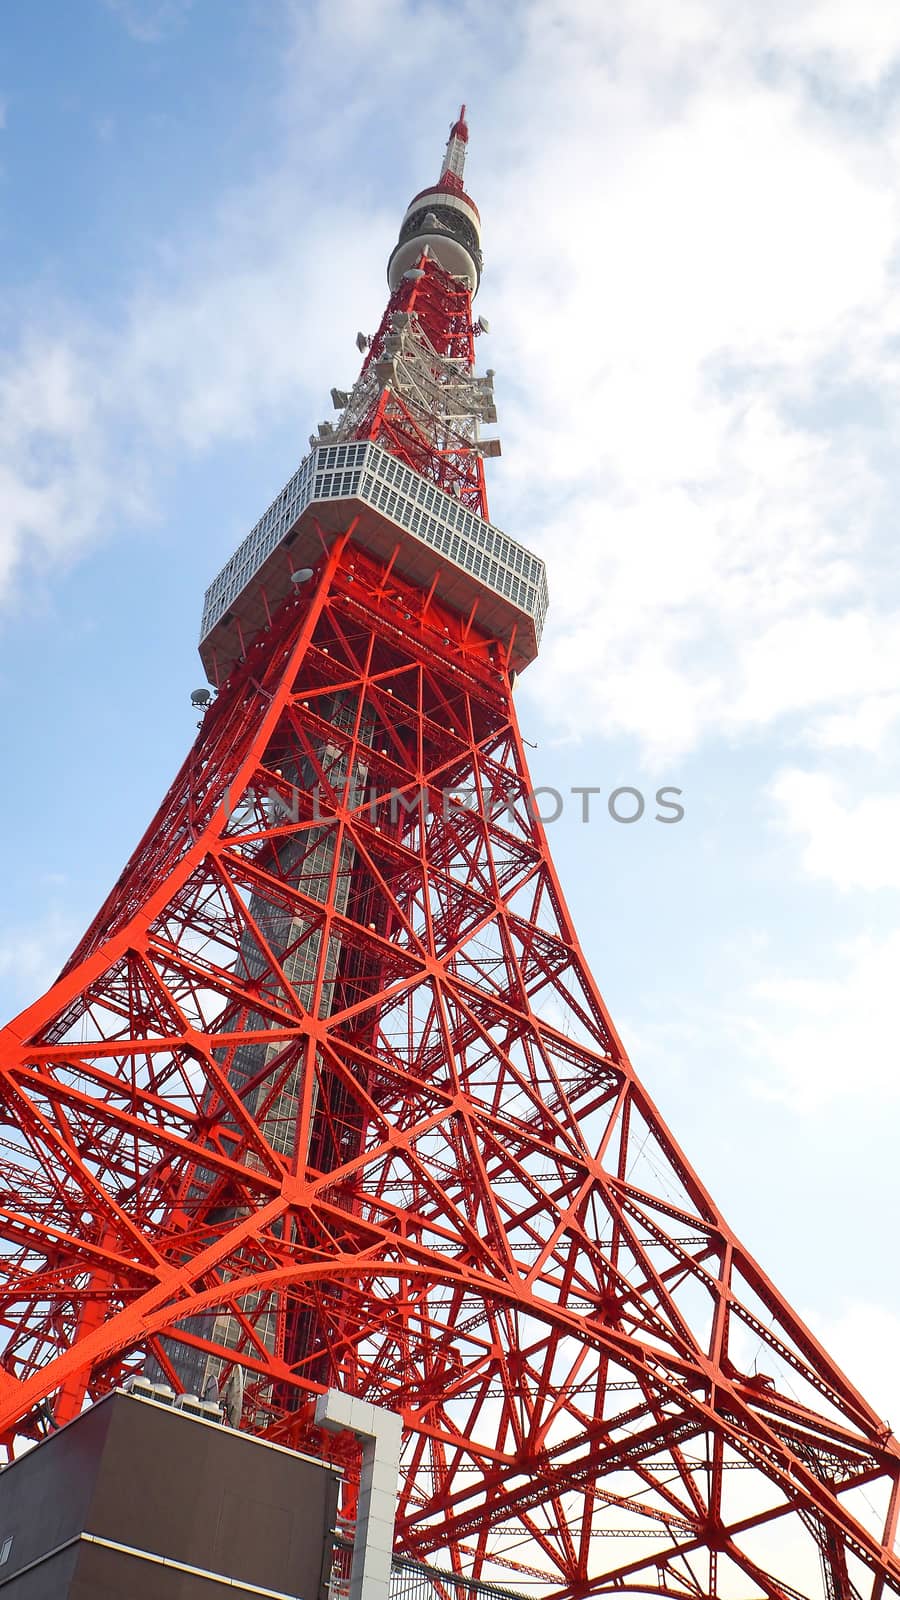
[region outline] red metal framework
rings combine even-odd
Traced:
[[[414,395],[388,383],[377,386],[366,411],[350,435],[380,443],[416,471],[433,480],[487,520],[488,515],[484,467],[461,424],[463,419],[436,429],[436,411],[433,403],[434,389],[445,387],[454,366],[463,373],[474,368],[474,325],[469,285],[450,276],[435,259],[422,255],[415,276],[404,276],[391,297],[377,332],[373,338],[362,369],[363,378],[388,357],[398,316],[415,318],[420,355],[433,385],[426,407],[422,405],[422,390]]]
[[[204,715],[198,739],[139,847],[59,980],[0,1035],[1,1433],[7,1447],[70,1419],[86,1401],[150,1360],[177,1384],[244,1371],[246,1425],[289,1444],[311,1443],[314,1396],[332,1383],[401,1411],[406,1425],[398,1550],[566,1598],[602,1592],[843,1600],[900,1591],[894,1543],[900,1506],[900,1446],[735,1238],[638,1081],[587,969],[535,813],[504,648],[359,547],[352,524],[323,540],[315,576],[283,604]]]
[[[536,816],[504,667],[487,642],[355,551],[349,535],[333,544],[309,599],[291,601],[207,714],[197,744],[93,929],[54,988],[7,1029],[3,1039],[5,1330],[0,1416],[7,1438],[40,1427],[48,1400],[59,1422],[151,1351],[177,1377],[166,1336],[232,1363],[236,1349],[217,1340],[212,1311],[236,1319],[254,1424],[278,1439],[307,1439],[310,1393],[333,1381],[403,1410],[409,1429],[399,1548],[493,1571],[527,1566],[565,1594],[619,1585],[677,1593],[762,1593],[815,1592],[802,1566],[821,1550],[835,1595],[900,1587],[893,1543],[900,1464],[897,1444],[736,1241],[638,1083],[582,960]],[[765,1555],[765,1536],[792,1529],[782,1570]],[[249,1045],[257,1051],[240,1087],[234,1061]]]

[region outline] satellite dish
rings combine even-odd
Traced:
[[[291,575],[291,581],[295,586],[299,586],[309,581],[313,576],[313,569],[306,567],[295,570]]]
[[[370,342],[368,337],[362,332],[358,332],[356,336],[356,344],[359,351],[364,352],[368,347]]]
[[[215,1373],[210,1373],[206,1379],[202,1392],[202,1400],[216,1404],[219,1402],[219,1390],[218,1381]]]
[[[232,1369],[224,1391],[224,1400],[225,1418],[228,1425],[233,1428],[238,1428],[242,1417],[244,1398],[244,1387],[243,1368],[236,1364]]]
[[[349,403],[349,393],[336,387],[332,387],[330,392],[332,402],[336,410],[341,410]]]
[[[193,690],[190,698],[192,707],[199,707],[209,705],[211,698],[211,692],[208,688],[204,687]]]
[[[490,324],[487,318],[480,314],[477,319],[477,324],[482,333],[490,333]]]

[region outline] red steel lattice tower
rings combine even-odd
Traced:
[[[7,1448],[74,1417],[85,1402],[142,1367],[196,1392],[243,1376],[244,1425],[290,1445],[312,1441],[314,1396],[333,1385],[401,1411],[406,1425],[397,1548],[461,1571],[568,1597],[602,1592],[846,1600],[897,1591],[898,1443],[737,1241],[637,1079],[586,967],[535,812],[511,695],[515,675],[535,657],[547,599],[543,564],[488,522],[482,459],[500,448],[480,432],[494,417],[491,376],[475,376],[472,300],[481,270],[479,215],[464,189],[465,112],[453,126],[440,180],[412,201],[389,265],[390,303],[351,393],[333,392],[338,422],[320,424],[307,457],[207,592],[200,651],[212,685],[196,742],[135,853],[56,984],[4,1030],[0,1062],[3,1114],[0,1423]]]

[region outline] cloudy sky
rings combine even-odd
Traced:
[[[490,468],[492,519],[548,560],[552,607],[541,658],[521,679],[517,702],[538,785],[601,791],[586,825],[572,796],[549,836],[586,951],[639,1071],[739,1233],[884,1414],[900,1425],[897,1136],[900,1105],[894,999],[900,962],[900,607],[896,523],[900,434],[900,10],[880,0],[527,0],[503,6],[462,0],[41,0],[6,8],[0,44],[0,689],[5,777],[0,794],[0,1010],[12,1014],[53,977],[145,827],[195,732],[188,694],[202,681],[195,647],[203,589],[296,465],[332,387],[353,381],[356,329],[373,330],[385,301],[384,265],[408,198],[437,172],[449,122],[465,99],[471,127],[468,185],[484,217],[483,364],[495,367],[504,457]],[[631,826],[611,819],[604,797],[624,784],[646,795],[646,814]],[[664,783],[684,790],[682,823],[659,824],[652,795]]]

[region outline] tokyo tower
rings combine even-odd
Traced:
[[[56,983],[2,1032],[0,1428],[6,1449],[64,1423],[131,1373],[152,1372],[180,1391],[242,1390],[242,1426],[291,1447],[316,1445],[315,1397],[332,1386],[401,1412],[405,1428],[397,1551],[534,1594],[868,1600],[899,1592],[900,1445],[732,1233],[634,1072],[583,958],[537,816],[513,702],[514,678],[536,658],[548,597],[543,563],[489,521],[483,461],[499,452],[491,372],[476,374],[473,301],[482,271],[480,214],[465,190],[466,108],[452,127],[439,179],[412,199],[388,263],[389,303],[350,392],[331,391],[336,421],[320,423],[301,464],[206,592],[199,648],[211,688],[195,691],[200,733],[142,840]]]

